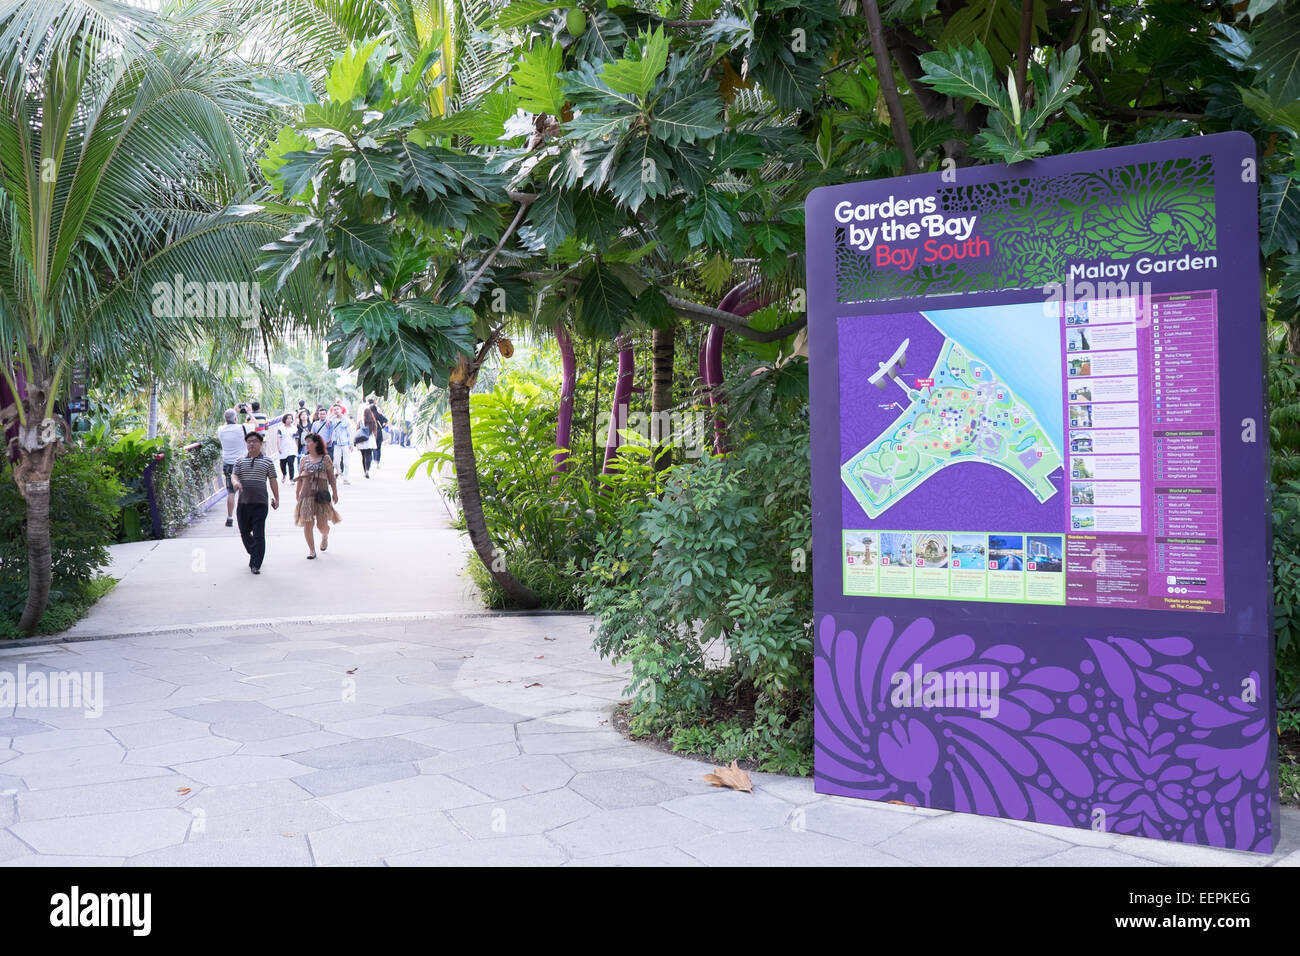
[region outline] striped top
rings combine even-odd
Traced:
[[[267,480],[275,480],[276,473],[275,467],[271,460],[264,455],[259,455],[255,458],[243,457],[236,462],[233,472],[240,482],[239,504],[268,504]]]

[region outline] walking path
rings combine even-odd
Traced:
[[[626,669],[603,662],[592,649],[589,617],[483,615],[462,575],[464,549],[427,479],[405,483],[396,456],[375,480],[343,488],[343,522],[326,556],[311,563],[284,510],[273,517],[264,574],[249,576],[236,532],[224,528],[224,507],[179,539],[119,548],[121,583],[71,635],[82,640],[0,648],[0,672],[102,674],[103,713],[56,707],[0,709],[0,862],[4,865],[383,865],[478,864],[593,865],[1300,865],[1300,811],[1285,810],[1283,849],[1267,856],[817,795],[810,780],[755,773],[753,795],[714,789],[700,779],[712,766],[628,741],[610,726],[610,713],[626,682]]]
[[[301,529],[293,523],[293,489],[281,483],[281,506],[266,519],[267,549],[261,576],[252,576],[237,528],[225,528],[225,505],[222,501],[178,538],[115,546],[112,573],[120,582],[67,636],[76,638],[223,623],[380,614],[405,614],[480,609],[473,583],[463,574],[466,552],[463,537],[451,527],[449,507],[422,470],[415,481],[404,477],[417,456],[413,449],[385,447],[383,464],[364,480],[359,453],[353,453],[351,466],[355,474],[349,486],[339,482],[341,521],[330,535],[331,549],[310,563]]]

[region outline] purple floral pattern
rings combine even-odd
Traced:
[[[1227,637],[1213,667],[1186,637],[1134,638],[1110,635],[1047,643],[981,640],[967,633],[943,634],[929,618],[852,617],[862,636],[827,613],[818,623],[816,646],[816,778],[818,791],[1086,828],[1099,823],[1112,832],[1267,852],[1274,845],[1269,710],[1259,666],[1252,668]],[[926,673],[982,672],[1000,688],[997,711],[984,716],[969,706],[898,706],[890,700],[894,675],[911,672],[919,664]]]

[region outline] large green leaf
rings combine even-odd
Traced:
[[[579,329],[586,335],[609,339],[617,335],[633,311],[636,302],[624,284],[610,268],[600,263],[595,263],[583,279],[577,291],[579,306],[577,314]]]
[[[282,192],[286,185],[281,170],[287,154],[293,152],[306,152],[310,150],[311,141],[297,133],[292,127],[284,126],[280,131],[274,143],[268,148],[264,157],[259,160],[259,166],[273,187]]]
[[[1251,33],[1254,49],[1245,65],[1258,70],[1273,101],[1283,103],[1300,99],[1300,6],[1294,3],[1285,8],[1275,8],[1253,23]]]
[[[564,97],[559,74],[563,63],[563,50],[558,44],[537,40],[530,51],[524,53],[511,72],[514,91],[518,97],[518,104],[524,110],[538,114],[559,115],[563,109]]]
[[[923,80],[938,92],[955,97],[972,99],[991,108],[1010,112],[1011,104],[1007,91],[999,80],[990,53],[977,39],[971,47],[960,46],[946,51],[938,51],[922,55],[919,59],[924,69]]]
[[[565,9],[561,6],[547,0],[511,0],[485,22],[482,28],[489,31],[505,31],[535,22],[558,10]]]
[[[1244,105],[1267,124],[1284,128],[1291,137],[1300,136],[1300,101],[1291,100],[1283,104],[1276,103],[1263,91],[1251,88],[1240,87],[1239,91]]]
[[[347,221],[339,224],[335,229],[336,238],[335,247],[339,256],[362,271],[369,272],[377,266],[390,261],[389,247],[390,235],[389,229],[382,224]]]
[[[287,74],[257,77],[252,82],[252,87],[264,101],[276,106],[289,107],[300,107],[317,102],[317,97],[311,86],[310,79],[301,73],[292,72]]]
[[[291,198],[302,195],[311,184],[312,180],[320,170],[324,162],[332,158],[330,150],[316,149],[302,151],[294,150],[282,154],[275,174],[282,186],[284,195]]]
[[[669,43],[661,27],[648,34],[643,34],[638,41],[629,44],[624,56],[617,60],[604,63],[601,72],[601,76],[606,85],[616,92],[637,96],[644,99],[654,87],[659,76],[664,70],[668,62]]]
[[[630,138],[625,147],[617,156],[613,174],[608,183],[617,203],[635,212],[646,200],[666,196],[670,192],[672,183],[672,163],[657,139],[644,134],[639,134]]]
[[[680,81],[662,97],[653,110],[650,121],[650,132],[671,146],[709,138],[721,133],[724,127],[721,101],[716,92],[716,85],[700,80]]]
[[[552,188],[544,192],[541,198],[534,202],[529,210],[527,221],[534,234],[548,250],[554,248],[574,231],[575,225],[574,211],[567,193],[559,189]]]
[[[1022,126],[1023,130],[1034,130],[1050,117],[1062,109],[1066,103],[1081,91],[1082,87],[1072,83],[1080,62],[1080,50],[1077,45],[1068,49],[1063,57],[1052,54],[1048,62],[1048,68],[1045,72],[1038,64],[1032,63],[1030,67],[1031,78],[1036,92],[1035,102],[1025,115]]]
[[[383,196],[387,195],[390,187],[403,182],[403,170],[397,158],[387,152],[374,149],[363,149],[352,154],[344,162],[351,161],[350,169],[355,178],[356,188],[361,195],[373,194]]]
[[[368,62],[382,40],[376,38],[361,46],[355,46],[342,54],[335,62],[326,81],[326,90],[331,100],[337,103],[348,103],[360,94],[362,82]]]
[[[1300,246],[1300,174],[1270,174],[1260,186],[1260,234],[1261,251],[1265,256],[1278,251],[1295,253]]]

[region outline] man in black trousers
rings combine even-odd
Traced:
[[[236,462],[231,477],[239,497],[236,509],[236,518],[244,546],[250,557],[249,566],[252,574],[258,574],[265,555],[265,524],[268,513],[268,481],[270,488],[270,509],[278,508],[279,493],[275,467],[272,461],[262,454],[263,439],[261,434],[254,431],[245,436],[247,455]]]

